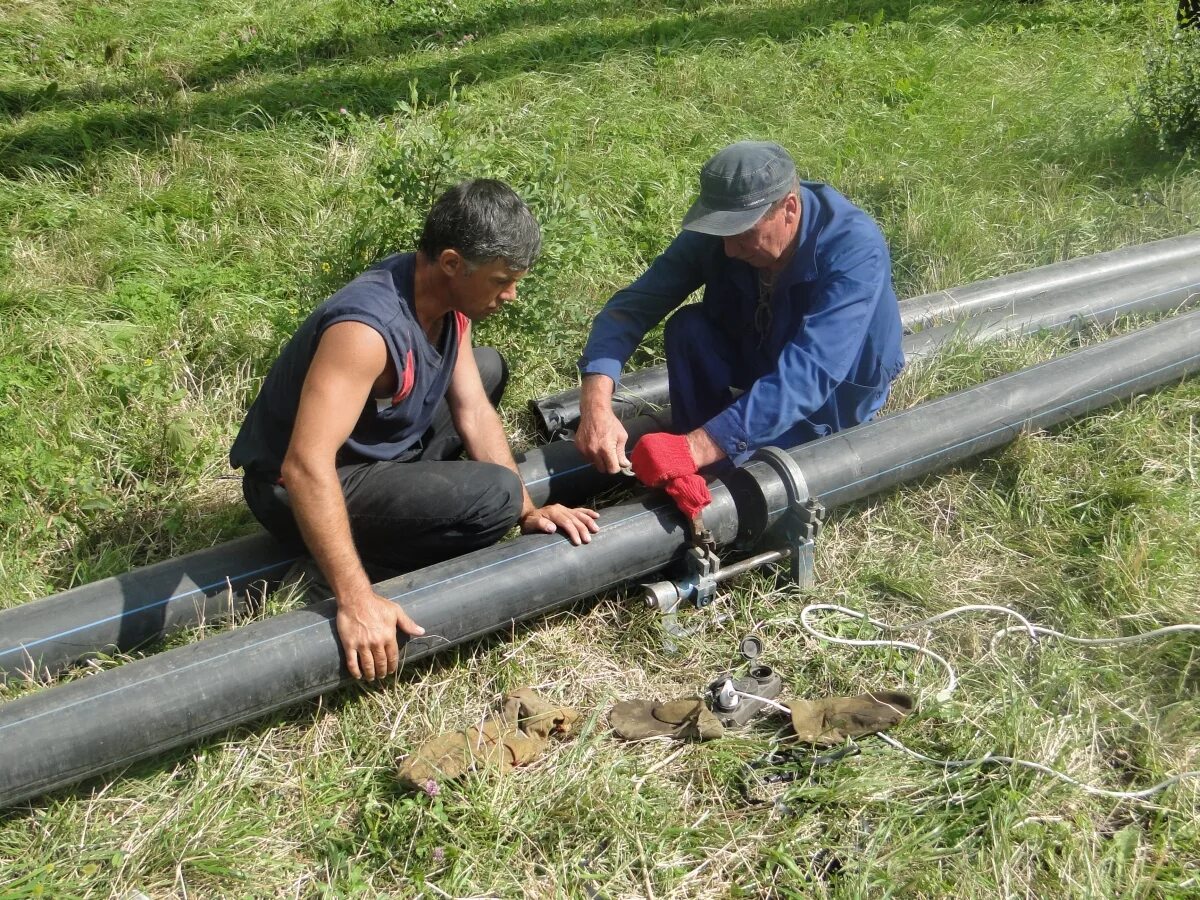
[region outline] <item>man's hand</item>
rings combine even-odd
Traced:
[[[579,425],[575,437],[575,443],[582,457],[600,471],[607,474],[616,474],[630,464],[625,452],[625,448],[628,437],[627,431],[615,414],[608,410],[589,413],[581,411]]]
[[[354,600],[339,599],[336,622],[339,638],[345,654],[347,667],[352,677],[372,680],[396,673],[399,665],[399,645],[397,637],[397,630],[411,636],[424,635],[424,629],[416,624],[399,605],[388,600],[371,591]]]
[[[582,379],[579,424],[575,437],[575,443],[584,459],[605,474],[615,474],[623,469],[627,470],[630,464],[625,452],[628,434],[621,422],[612,411],[612,397],[615,386],[612,378],[597,374],[589,374]]]
[[[665,433],[652,433],[641,438],[631,454],[633,469],[639,481],[648,487],[663,487],[690,522],[694,520],[712,500],[711,494],[703,477],[697,474],[698,464],[690,435],[677,435]]]
[[[664,486],[665,491],[673,499],[680,510],[690,522],[695,520],[712,501],[711,493],[704,478],[698,474],[689,474],[668,481]]]
[[[550,504],[546,506],[532,508],[522,513],[520,520],[520,526],[523,533],[553,533],[560,531],[566,535],[574,546],[590,543],[591,535],[600,531],[596,520],[599,514],[594,510],[587,508],[571,508],[558,504]]]

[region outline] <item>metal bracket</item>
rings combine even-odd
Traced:
[[[811,588],[815,583],[814,567],[815,541],[824,523],[826,510],[819,500],[811,495],[802,471],[790,455],[777,447],[765,447],[758,450],[752,458],[767,463],[782,480],[787,494],[788,507],[778,526],[790,551],[790,580],[803,589]]]
[[[679,580],[650,583],[642,586],[645,601],[648,607],[659,610],[662,615],[662,629],[664,633],[664,648],[674,653],[678,648],[672,639],[685,636],[690,632],[678,624],[678,609],[685,601],[700,609],[707,606],[715,596],[721,560],[711,547],[698,544],[689,548],[684,558],[684,575]]]

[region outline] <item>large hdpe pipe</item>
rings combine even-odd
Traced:
[[[324,602],[0,705],[0,808],[256,718],[348,682],[335,632],[333,601]],[[811,492],[832,508],[1005,444],[1023,430],[1048,426],[1200,371],[1200,312],[1192,313],[800,447],[791,453]],[[379,584],[378,591],[400,603],[428,632],[405,645],[405,665],[664,567],[684,552],[690,538],[680,515],[664,498],[655,497],[605,510],[591,544],[575,548],[553,535],[528,536]],[[721,545],[755,536],[785,511],[787,491],[775,469],[754,461],[723,483],[716,481],[704,521]]]
[[[255,579],[277,580],[296,557],[267,537],[258,536],[196,553],[0,612],[0,680],[32,672],[42,675],[53,674],[97,652],[128,651],[196,623],[200,611],[213,618],[214,608],[228,609],[230,598]],[[1144,271],[1127,272],[1109,281],[1101,292],[1086,283],[1059,291],[1037,302],[980,314],[957,323],[927,329],[904,337],[904,352],[910,363],[927,357],[948,340],[959,336],[979,341],[1085,324],[1106,325],[1127,314],[1153,315],[1191,305],[1200,299],[1200,256],[1194,259]],[[601,473],[582,460],[572,442],[557,441],[517,456],[521,473],[536,503],[577,503],[615,485],[617,479]],[[664,417],[640,417],[626,423],[631,445],[644,433],[662,429],[670,411]]]
[[[1186,269],[1200,257],[1200,233],[1195,233],[1066,261],[907,299],[900,303],[902,325],[907,332],[932,325],[956,321],[990,311],[1009,310],[1065,290],[1077,294],[1089,285],[1098,301],[1116,295],[1136,272],[1146,272],[1150,281],[1173,268]],[[623,378],[614,394],[613,409],[622,420],[662,409],[670,402],[666,366],[646,367]],[[576,427],[579,417],[579,388],[574,388],[528,402],[538,430],[548,440],[560,438]]]
[[[1200,256],[1186,262],[1139,272],[1128,272],[1108,282],[1102,292],[1089,285],[1076,285],[1036,301],[980,313],[962,320],[905,335],[902,348],[908,365],[932,357],[946,342],[957,339],[978,343],[1066,328],[1104,327],[1130,315],[1148,316],[1187,309],[1200,304]],[[612,485],[612,477],[599,473],[581,458],[570,441],[554,441],[544,446],[534,462],[541,478],[549,474],[540,470],[547,460],[553,460],[553,475],[578,492],[578,496],[590,496]],[[664,407],[652,416],[640,416],[624,421],[630,447],[645,433],[660,430],[670,421],[670,407]]]
[[[265,532],[238,539],[0,611],[0,684],[10,678],[47,678],[98,654],[130,651],[152,644],[184,628],[223,620],[248,609],[246,592],[258,584],[261,590],[278,582],[300,557]],[[584,466],[572,443],[561,442],[518,455],[518,467],[535,503],[561,502],[577,503],[613,483],[613,479]],[[649,418],[638,426],[647,431],[661,427]]]

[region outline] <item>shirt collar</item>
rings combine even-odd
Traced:
[[[821,213],[819,200],[814,192],[802,182],[798,194],[801,205],[801,220],[796,249],[785,271],[785,277],[790,281],[798,281],[811,282],[817,279],[816,251],[817,221]]]

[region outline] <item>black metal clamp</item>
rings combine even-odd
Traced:
[[[777,447],[769,446],[757,450],[751,459],[765,462],[781,478],[787,495],[788,507],[777,527],[781,530],[790,551],[790,575],[792,582],[805,589],[810,588],[815,584],[814,566],[815,542],[825,521],[826,510],[819,500],[811,495],[802,471],[791,455]]]
[[[672,638],[685,637],[689,632],[678,624],[678,609],[685,601],[699,608],[707,606],[715,596],[721,562],[712,547],[698,542],[689,548],[684,558],[684,574],[679,580],[656,582],[642,585],[643,594],[646,605],[662,613],[662,629],[664,633],[664,647],[669,652],[674,652],[678,649]]]

